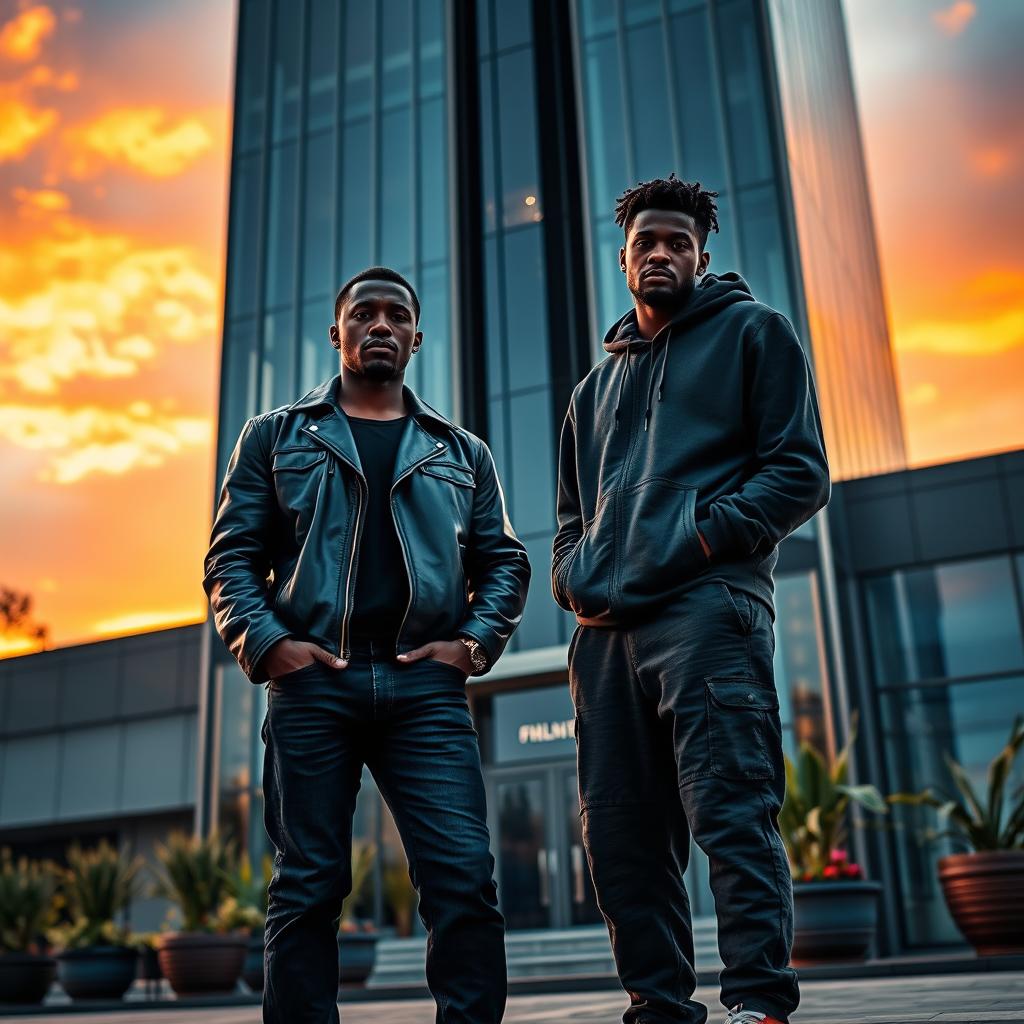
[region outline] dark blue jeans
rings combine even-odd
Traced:
[[[623,1019],[630,1024],[704,1024],[708,1011],[691,998],[696,985],[690,906],[683,882],[691,836],[707,855],[717,915],[723,1004],[730,1007],[740,1003],[785,1021],[799,999],[796,974],[788,965],[792,939],[792,890],[788,864],[777,821],[785,786],[779,707],[773,676],[774,637],[772,611],[762,602],[721,582],[710,582],[685,593],[648,622],[625,629],[577,628],[569,650],[570,686],[576,710],[580,794],[585,845],[600,908],[608,924],[619,977],[632,1002]]]
[[[497,906],[478,741],[465,694],[465,676],[458,668],[430,659],[404,665],[363,648],[344,670],[334,670],[317,662],[271,681],[263,735],[266,745],[264,766],[265,826],[276,851],[266,925],[263,1018],[267,1024],[325,1024],[337,1021],[338,961],[337,925],[343,899],[351,889],[352,820],[363,764],[367,765],[396,821],[420,898],[419,914],[428,932],[426,971],[428,984],[437,1004],[437,1024],[496,1024],[503,1014],[506,997],[504,922]]]

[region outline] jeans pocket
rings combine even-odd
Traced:
[[[735,621],[742,635],[747,636],[752,632],[754,624],[754,610],[751,599],[744,591],[738,589],[723,581],[718,581],[718,585],[724,604]]]
[[[710,677],[706,677],[708,733],[712,774],[732,780],[771,780],[775,778],[774,758],[770,754],[781,740],[778,696],[774,689],[744,677]]]
[[[424,663],[433,666],[439,666],[449,670],[458,676],[461,682],[465,683],[468,678],[468,674],[464,672],[461,668],[451,663],[435,658],[423,658]]]

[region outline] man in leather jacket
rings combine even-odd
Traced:
[[[506,994],[503,918],[497,908],[479,748],[463,684],[493,666],[521,619],[531,573],[526,551],[510,524],[491,454],[483,441],[435,412],[404,384],[405,368],[422,343],[417,295],[400,274],[378,266],[355,276],[338,294],[329,338],[340,354],[341,372],[293,403],[253,417],[245,425],[229,462],[205,563],[204,583],[217,630],[250,681],[268,685],[268,711],[263,725],[265,825],[276,852],[265,931],[264,1022],[337,1021],[337,925],[343,899],[351,889],[352,820],[363,764],[369,768],[398,825],[428,933],[426,980],[448,1024],[492,1024],[502,1018]]]

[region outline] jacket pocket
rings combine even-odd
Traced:
[[[607,616],[610,610],[609,594],[616,553],[614,530],[614,517],[615,491],[609,491],[599,497],[594,515],[584,526],[583,533],[567,557],[561,571],[562,588],[572,610],[581,618],[598,618]]]
[[[282,512],[294,522],[295,544],[300,548],[308,532],[317,504],[317,500],[328,452],[322,449],[310,448],[288,448],[272,453],[272,472],[278,504]]]
[[[622,491],[619,499],[620,513],[617,566],[611,593],[612,609],[624,612],[652,603],[698,573],[708,564],[696,532],[695,512],[697,488],[662,477],[650,477]]]
[[[705,678],[707,701],[707,721],[711,772],[721,777],[734,780],[771,780],[776,776],[772,751],[781,745],[778,696],[775,690],[748,678],[738,677],[709,676]]]

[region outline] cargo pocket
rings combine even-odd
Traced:
[[[743,677],[709,677],[705,679],[707,695],[707,709],[711,770],[716,776],[736,780],[772,780],[775,773],[768,746],[779,733],[778,718],[779,702],[775,690]]]

